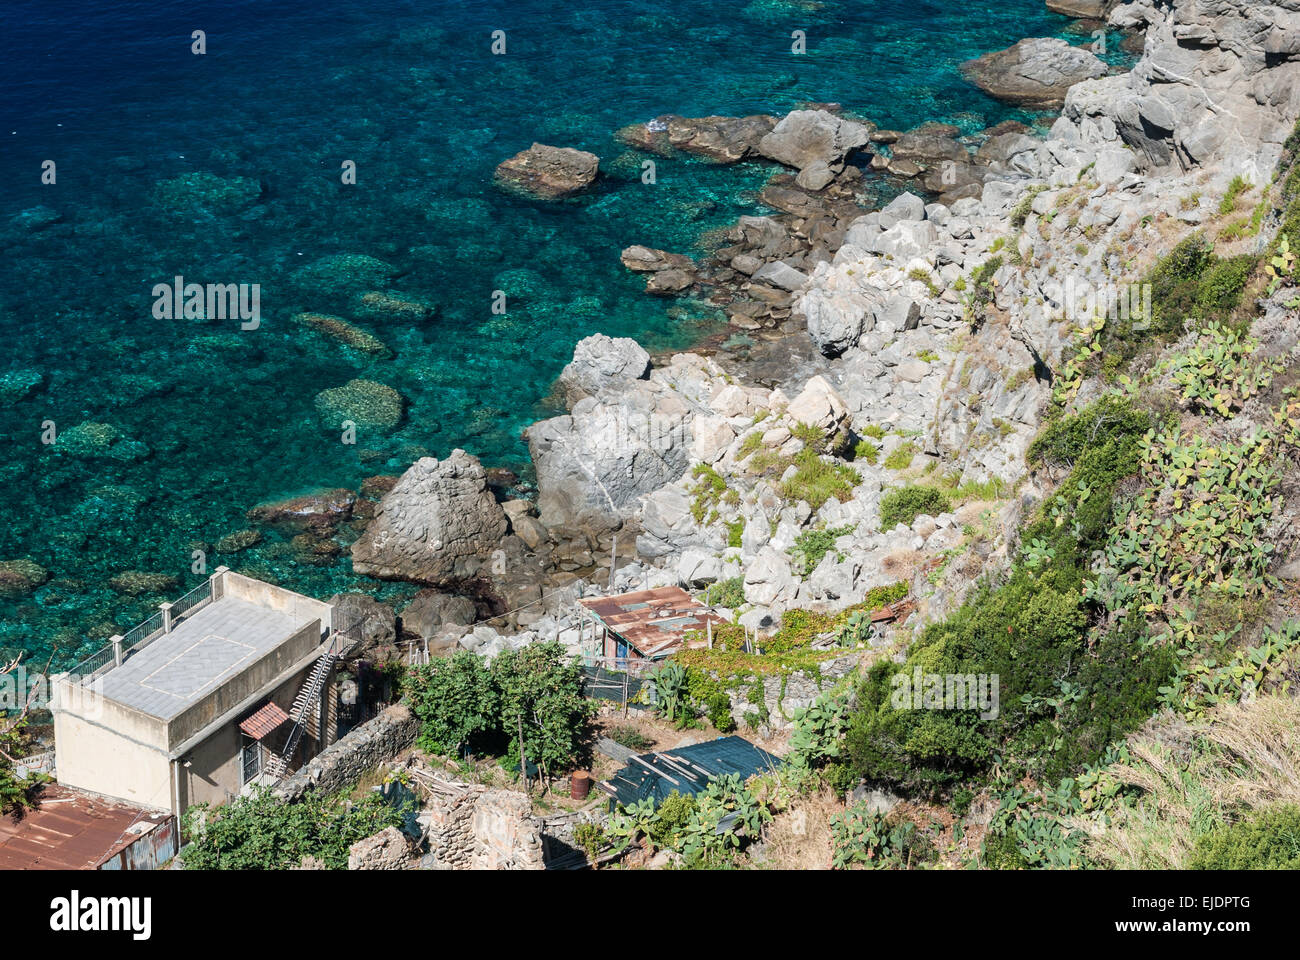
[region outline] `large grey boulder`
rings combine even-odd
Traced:
[[[443,461],[426,456],[412,465],[383,499],[361,537],[352,546],[353,569],[358,574],[437,585],[474,576],[498,546],[508,527],[506,516],[488,488],[486,471],[476,458],[457,448]]]
[[[366,594],[358,593],[343,593],[332,596],[328,602],[334,607],[333,626],[335,630],[347,630],[367,648],[390,645],[395,642],[397,636],[396,615],[391,607]]]
[[[1112,8],[1118,4],[1121,0],[1046,0],[1046,7],[1053,12],[1078,19],[1099,20],[1104,20]]]
[[[747,569],[744,578],[744,596],[748,602],[767,607],[780,607],[792,603],[797,595],[799,582],[792,572],[787,556],[770,546],[763,548]]]
[[[575,194],[590,186],[598,174],[599,158],[590,152],[535,143],[531,147],[502,162],[496,169],[495,175],[497,183],[514,191],[545,199],[557,199]]]
[[[753,273],[753,279],[762,282],[766,282],[785,290],[795,292],[801,289],[808,280],[807,274],[781,261],[774,261],[764,265]]]
[[[920,221],[926,219],[925,203],[921,198],[908,192],[901,194],[878,212],[876,221],[883,230],[888,229],[901,221]]]
[[[892,227],[882,232],[875,240],[873,247],[875,252],[891,257],[901,265],[916,257],[924,257],[938,241],[938,234],[935,225],[928,221],[900,221]]]
[[[786,410],[787,417],[799,423],[819,428],[825,435],[833,434],[844,422],[848,415],[848,409],[841,397],[823,376],[818,375],[809,380],[802,391],[792,400]]]
[[[1145,52],[1129,73],[1078,84],[1067,95],[1063,116],[1086,144],[1119,139],[1136,151],[1144,169],[1174,163],[1183,168],[1219,161],[1257,184],[1266,181],[1300,110],[1300,12],[1291,3],[1266,6],[1247,0],[1209,0],[1205,2],[1155,6],[1134,3],[1134,17],[1147,22]]]
[[[467,627],[477,619],[475,604],[467,598],[429,589],[420,591],[401,612],[402,631],[430,640],[440,636],[448,626]]]
[[[838,171],[849,153],[869,144],[874,127],[841,118],[823,110],[797,110],[789,113],[758,143],[758,152],[763,156],[801,171],[815,164],[823,164],[832,171]]]
[[[608,389],[615,388],[629,381],[643,379],[650,374],[650,355],[632,338],[612,338],[602,334],[596,334],[582,340],[576,345],[572,361],[561,372],[559,382],[563,389],[567,403],[571,406],[586,396],[595,396]]]
[[[1079,82],[1104,76],[1107,72],[1106,64],[1087,50],[1056,38],[1028,38],[1007,49],[989,53],[960,65],[968,79],[996,99],[1026,107],[1048,108],[1061,106],[1070,87]]]
[[[813,284],[804,294],[799,303],[799,310],[805,317],[809,335],[824,356],[835,357],[856,346],[862,335],[874,327],[874,303],[865,296],[853,290],[831,290],[822,285]]]
[[[599,397],[586,397],[575,404],[569,415],[547,419],[531,425],[525,433],[537,474],[540,519],[547,527],[588,526],[599,529],[613,527],[635,507],[638,497],[680,478],[689,464],[692,439],[689,406],[662,383],[629,380],[622,391],[608,390]]]

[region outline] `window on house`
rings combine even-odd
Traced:
[[[262,743],[245,735],[242,737],[241,760],[241,785],[246,784],[255,779],[262,772]]]

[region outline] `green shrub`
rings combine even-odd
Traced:
[[[654,741],[646,737],[634,728],[629,726],[619,725],[610,729],[607,735],[613,741],[634,751],[643,752],[653,746]]]
[[[1190,869],[1209,870],[1300,870],[1300,808],[1295,805],[1278,805],[1251,814],[1241,820],[1213,831],[1199,838],[1188,864]]]
[[[1076,414],[1059,419],[1049,424],[1031,444],[1026,455],[1027,462],[1032,465],[1072,466],[1088,448],[1101,449],[1118,437],[1127,437],[1132,444],[1152,426],[1151,418],[1146,412],[1134,407],[1129,399],[1107,394]]]
[[[743,538],[745,526],[745,522],[743,518],[738,518],[735,520],[724,524],[727,530],[727,547],[740,548],[743,544]]]
[[[896,470],[902,470],[909,467],[918,451],[917,446],[908,440],[896,447],[884,460],[884,466],[889,469]]]
[[[822,459],[812,449],[805,449],[796,455],[793,462],[797,472],[781,484],[779,492],[783,498],[793,501],[804,500],[815,511],[833,497],[843,502],[851,499],[853,488],[861,482],[861,477],[845,464]]]
[[[1220,203],[1218,211],[1220,215],[1230,214],[1235,209],[1238,198],[1250,188],[1250,184],[1241,176],[1237,175],[1231,181]]]
[[[409,670],[406,690],[413,712],[422,724],[418,744],[430,752],[454,755],[467,748],[500,754],[509,765],[520,766],[520,729],[528,762],[555,774],[573,767],[586,750],[594,706],[582,696],[581,671],[558,642],[547,642],[501,653],[489,664],[467,651]]]
[[[936,859],[936,852],[930,842],[917,831],[915,824],[908,821],[895,821],[881,812],[868,810],[864,804],[859,804],[831,818],[833,865],[838,870],[857,864],[876,869],[907,868]]]
[[[734,609],[744,604],[743,577],[738,576],[709,585],[702,594],[702,602],[711,606],[720,606],[730,609]]]
[[[861,460],[869,465],[875,466],[879,458],[879,449],[876,444],[869,440],[864,438],[859,440],[853,448],[853,461]]]
[[[721,501],[727,490],[726,480],[711,466],[701,463],[693,468],[691,474],[697,481],[690,489],[692,498],[691,512],[697,523],[704,523]]]
[[[756,430],[745,436],[738,451],[736,458],[738,462],[742,461],[756,452],[762,447],[762,431]]]
[[[936,488],[913,485],[888,490],[882,498],[880,506],[881,520],[881,530],[890,530],[899,523],[910,525],[918,515],[924,514],[936,516],[950,510],[950,500],[944,492]]]
[[[1215,258],[1203,273],[1199,281],[1193,315],[1202,320],[1226,320],[1240,304],[1243,291],[1258,262],[1256,256],[1243,254],[1226,259]]]
[[[955,818],[964,818],[969,811],[974,799],[974,793],[970,789],[963,787],[954,791],[948,807]]]
[[[390,826],[402,824],[402,811],[386,802],[377,792],[348,805],[339,796],[323,797],[311,791],[293,803],[283,803],[268,790],[260,787],[253,794],[235,797],[223,806],[212,810],[205,804],[189,808],[185,817],[185,834],[193,839],[183,858],[187,870],[284,870],[296,868],[306,856],[323,862],[327,869],[346,870],[350,845]]]
[[[796,539],[791,549],[791,553],[802,558],[802,563],[799,565],[804,576],[810,574],[833,548],[836,540],[853,532],[856,525],[804,531]]]
[[[595,861],[606,842],[606,836],[604,828],[601,824],[590,822],[579,822],[574,829],[574,841],[584,853],[589,861]]]
[[[407,679],[407,695],[413,711],[421,724],[418,742],[420,748],[430,753],[457,756],[467,747],[482,745],[499,731],[499,700],[486,660],[463,650],[448,658],[438,658],[410,670]]]
[[[704,705],[706,714],[711,724],[719,731],[723,733],[729,733],[735,730],[737,725],[731,711],[731,701],[725,692],[715,691],[709,695]]]

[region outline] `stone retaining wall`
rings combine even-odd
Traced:
[[[775,730],[785,729],[791,726],[796,712],[809,707],[820,694],[857,668],[859,655],[855,653],[820,662],[818,672],[797,671],[784,676],[771,676],[763,677],[764,704],[768,712],[767,726]],[[757,712],[757,706],[749,701],[749,693],[753,681],[726,691],[731,701],[731,712],[738,725],[743,723],[747,713]]]
[[[356,728],[327,748],[275,788],[275,795],[292,803],[311,790],[329,794],[353,783],[364,773],[391,759],[414,743],[419,729],[418,721],[405,705],[397,704]]]

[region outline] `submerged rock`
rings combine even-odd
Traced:
[[[19,369],[7,373],[0,377],[0,404],[9,405],[16,403],[30,395],[43,381],[43,376],[39,371],[32,369]]]
[[[968,79],[994,98],[1026,107],[1048,108],[1061,106],[1070,87],[1079,82],[1105,76],[1107,72],[1106,64],[1087,50],[1056,38],[1028,38],[1004,50],[992,52],[962,64],[961,69]]]
[[[257,201],[263,192],[259,181],[245,177],[223,178],[204,171],[197,171],[159,182],[154,189],[154,200],[159,205],[173,211],[191,213],[197,210],[226,213],[241,209]]]
[[[244,529],[227,534],[216,541],[215,548],[217,552],[225,554],[236,553],[260,543],[263,537],[259,531],[252,529]]]
[[[60,454],[83,458],[103,457],[125,462],[145,458],[150,454],[146,444],[126,438],[120,429],[110,424],[87,421],[57,433],[53,449]]]
[[[576,194],[592,184],[598,175],[599,157],[589,152],[534,143],[531,147],[504,161],[497,167],[495,177],[498,184],[531,196],[547,199],[558,199]]]
[[[15,227],[30,232],[38,232],[46,227],[61,221],[62,215],[48,206],[41,205],[26,209],[13,216],[10,221]]]
[[[173,590],[179,585],[179,578],[172,575],[135,570],[131,570],[119,574],[109,579],[109,585],[113,590],[130,596],[161,595]]]
[[[362,289],[372,289],[382,286],[400,272],[392,265],[367,255],[346,253],[326,256],[305,265],[294,271],[291,278],[296,285],[314,295],[332,296]]]
[[[17,560],[0,561],[0,596],[11,598],[20,596],[30,592],[49,580],[49,573],[39,565],[29,559],[15,559]]]
[[[327,532],[350,517],[356,502],[356,494],[347,489],[336,488],[319,492],[261,504],[248,511],[247,517],[255,522],[297,530],[311,529],[321,532]]]
[[[315,313],[299,313],[292,318],[294,322],[323,334],[355,350],[372,355],[385,358],[391,357],[392,353],[386,345],[375,336],[340,317]]]
[[[354,379],[343,386],[324,390],[316,396],[315,405],[323,423],[328,429],[343,429],[344,421],[352,421],[361,430],[389,432],[397,427],[403,417],[404,399],[395,389],[384,384],[364,379]]]
[[[425,320],[435,315],[436,311],[435,305],[392,292],[370,291],[358,296],[356,303],[356,312],[366,318],[399,320],[409,322]]]
[[[486,472],[476,458],[457,448],[444,460],[426,457],[413,464],[380,503],[375,516],[352,547],[353,570],[359,574],[435,585],[474,577],[496,548],[507,529],[506,515],[489,490]]]

